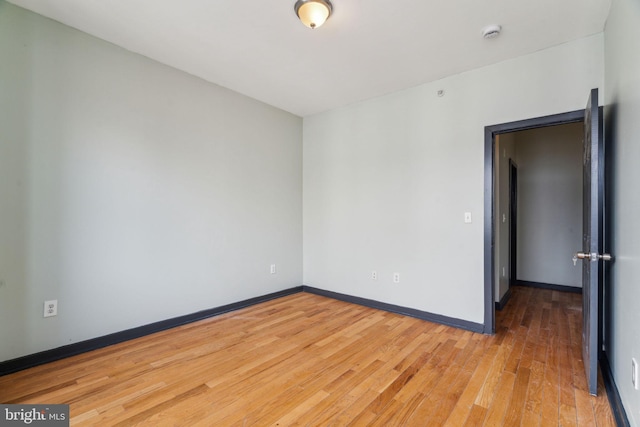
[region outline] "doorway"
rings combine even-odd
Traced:
[[[495,334],[495,314],[496,288],[495,281],[497,274],[502,274],[502,269],[496,266],[496,256],[495,252],[496,240],[496,234],[494,230],[496,218],[495,205],[496,199],[494,194],[495,190],[494,182],[496,165],[495,144],[496,136],[528,130],[573,123],[583,123],[585,115],[584,109],[571,112],[485,127],[485,179],[484,244],[484,271],[485,293],[484,333]]]
[[[495,167],[494,178],[495,220],[494,224],[495,242],[494,247],[496,275],[496,309],[502,309],[509,299],[513,285],[536,287],[577,293],[581,293],[581,269],[572,263],[571,254],[582,246],[582,184],[583,166],[582,162],[584,131],[582,122],[576,122],[500,134],[495,137]]]

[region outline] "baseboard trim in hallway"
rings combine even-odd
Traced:
[[[564,292],[576,293],[581,294],[582,292],[582,287],[577,287],[561,285],[551,284],[536,282],[529,281],[517,280],[514,286],[519,286],[530,287],[553,290]]]
[[[510,287],[507,291],[500,300],[500,301],[495,302],[495,306],[496,310],[501,310],[505,307],[508,302],[510,298],[512,293],[511,289]]]

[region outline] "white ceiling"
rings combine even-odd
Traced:
[[[450,75],[532,52],[603,31],[611,0],[333,0],[334,13],[323,27],[312,30],[299,23],[293,8],[295,0],[43,0],[7,0],[13,3],[135,52],[300,116],[308,115],[438,79]],[[482,28],[493,23],[503,25],[503,33],[498,39],[484,40],[481,35]]]

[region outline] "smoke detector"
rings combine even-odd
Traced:
[[[502,29],[500,25],[489,25],[483,29],[483,37],[486,39],[492,39],[498,37],[500,34]]]

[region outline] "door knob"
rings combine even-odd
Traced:
[[[600,260],[607,261],[612,261],[614,257],[609,254],[586,253],[582,252],[578,252],[574,254],[572,260],[575,266],[578,259],[585,259],[589,260],[593,262]]]
[[[578,253],[574,254],[574,258],[579,259],[589,259],[591,258],[591,254],[590,253],[576,252]]]

